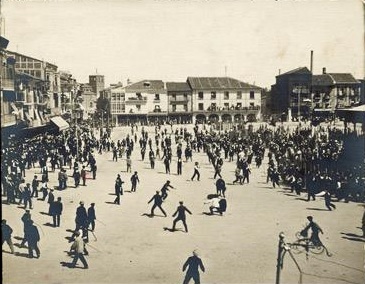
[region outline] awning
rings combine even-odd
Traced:
[[[62,117],[58,116],[54,117],[53,117],[50,119],[52,123],[53,123],[59,128],[59,132],[60,131],[70,128],[69,127],[68,121],[67,123]]]

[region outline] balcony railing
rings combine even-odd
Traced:
[[[257,111],[261,109],[261,107],[259,106],[240,107],[235,106],[237,107],[225,108],[213,108],[209,107],[205,110],[196,110],[196,112],[240,112],[245,111],[243,112],[253,111]]]
[[[140,97],[142,98],[135,97],[131,97],[125,100],[126,105],[127,104],[146,104],[147,102],[147,97]]]

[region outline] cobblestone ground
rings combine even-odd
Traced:
[[[222,216],[209,216],[202,213],[208,212],[207,195],[215,192],[213,169],[204,153],[193,153],[193,159],[201,164],[201,181],[190,181],[193,171],[193,162],[183,163],[183,172],[181,176],[176,175],[176,156],[172,158],[171,175],[165,175],[163,161],[156,161],[156,168],[151,170],[148,159],[142,162],[138,144],[133,154],[133,171],[137,169],[141,181],[135,193],[130,192],[130,173],[126,173],[126,162],[124,158],[113,163],[111,152],[97,155],[98,172],[96,180],[88,179],[85,187],[74,188],[71,177],[69,181],[70,187],[63,191],[55,191],[55,197],[62,197],[64,208],[60,227],[56,229],[46,224],[52,222],[52,218],[42,212],[48,212],[48,204],[42,201],[35,201],[32,217],[40,229],[41,239],[40,243],[41,255],[40,259],[27,259],[27,248],[14,247],[18,255],[9,254],[7,245],[3,244],[3,283],[182,283],[184,276],[182,265],[194,249],[198,249],[207,271],[201,274],[202,283],[275,283],[278,236],[282,230],[285,234],[287,243],[295,240],[295,233],[303,228],[309,214],[325,231],[321,238],[334,256],[309,254],[307,261],[305,254],[293,254],[303,272],[302,283],[364,283],[364,241],[361,237],[361,220],[364,207],[357,203],[336,203],[337,209],[331,212],[327,211],[321,198],[307,203],[305,194],[297,196],[282,188],[273,189],[266,181],[267,157],[260,169],[253,168],[250,183],[243,185],[233,185],[235,163],[225,161],[222,174],[227,184],[227,212]],[[90,233],[89,256],[86,256],[90,269],[72,269],[62,266],[61,262],[71,262],[71,257],[66,253],[70,247],[67,238],[75,225],[74,221],[76,209],[81,199],[87,208],[91,202],[95,202],[96,216],[101,221],[96,223],[95,237]],[[150,212],[151,204],[146,203],[167,179],[176,188],[171,190],[163,206],[169,217],[157,216],[151,218],[142,214]],[[13,242],[19,244],[23,235],[21,217],[24,211],[20,206],[2,204],[2,215],[13,229]],[[187,217],[189,233],[181,231],[171,232],[163,228],[172,226],[172,216],[180,200],[194,213]],[[289,254],[286,254],[281,275],[281,283],[298,283],[299,273]],[[114,204],[114,179],[119,172],[125,182],[124,192],[120,206]],[[129,133],[129,128],[118,127],[113,130],[112,137],[115,141]],[[40,168],[28,170],[25,179],[30,182],[34,173],[40,173]],[[50,185],[57,185],[57,171],[50,174]]]

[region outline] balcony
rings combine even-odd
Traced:
[[[125,100],[125,104],[131,105],[131,104],[135,105],[139,105],[146,104],[147,102],[147,97],[140,97],[142,98],[135,97],[131,97]]]
[[[189,103],[189,99],[187,98],[170,98],[170,101],[169,99],[170,104],[185,104]]]
[[[249,113],[254,113],[258,112],[261,108],[260,106],[239,107],[237,105],[236,107],[224,108],[213,108],[209,107],[205,110],[196,110],[193,112],[200,113]]]

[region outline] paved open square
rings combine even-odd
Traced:
[[[62,191],[55,189],[54,196],[62,198],[63,208],[60,227],[52,227],[52,217],[47,215],[48,205],[46,201],[36,200],[31,211],[32,218],[39,229],[41,239],[39,244],[41,255],[39,259],[27,259],[27,249],[19,247],[23,233],[21,218],[24,212],[23,206],[4,204],[7,199],[3,197],[2,216],[13,229],[13,241],[15,245],[15,255],[10,254],[8,245],[3,244],[3,283],[182,283],[185,275],[181,267],[195,249],[205,266],[205,273],[200,273],[201,283],[275,283],[279,233],[284,231],[286,243],[295,242],[297,232],[303,229],[307,222],[306,216],[311,215],[324,231],[320,238],[332,255],[308,253],[308,260],[304,251],[298,255],[295,249],[291,250],[302,271],[302,283],[364,283],[364,240],[361,236],[361,222],[364,209],[363,204],[351,202],[335,202],[337,210],[328,211],[321,196],[314,201],[306,202],[307,194],[303,193],[299,196],[284,187],[273,188],[271,183],[266,183],[267,155],[259,169],[252,164],[249,184],[234,184],[236,163],[224,160],[222,176],[226,183],[227,211],[222,215],[209,215],[208,195],[216,193],[213,167],[204,152],[193,152],[193,161],[183,162],[182,175],[177,175],[176,144],[172,142],[172,153],[171,174],[166,174],[163,162],[157,158],[155,169],[151,169],[148,157],[142,162],[138,141],[132,154],[132,173],[126,173],[126,157],[113,161],[111,152],[95,153],[98,167],[96,181],[88,171],[86,186],[73,187],[73,178],[68,179],[68,188]],[[84,201],[86,209],[95,202],[96,224],[95,232],[89,232],[88,257],[89,270],[71,269],[63,264],[72,262],[72,257],[68,255],[71,244],[68,240],[75,227],[75,214],[80,201]],[[167,214],[166,218],[157,208],[153,217],[149,215],[152,204],[147,203],[168,179],[173,187],[162,205]],[[286,252],[281,273],[281,283],[298,283],[300,274],[289,254]],[[172,215],[176,210],[180,200],[193,214],[187,216],[188,234],[184,230],[183,224],[178,222],[176,231],[171,231],[173,219]],[[114,204],[114,184],[118,173],[124,182],[120,205]],[[111,139],[116,141],[130,135],[130,127],[118,127],[113,129]],[[130,176],[137,170],[140,181],[135,192],[131,192]],[[191,181],[195,161],[200,163],[201,181]],[[30,182],[34,174],[40,175],[40,168],[36,167],[26,171],[26,181]],[[54,187],[57,183],[57,171],[49,173],[49,186]],[[146,127],[150,137],[154,137],[154,127]],[[137,133],[139,139],[141,132],[140,126]],[[171,126],[166,126],[169,135]],[[67,169],[70,177],[72,171]]]

